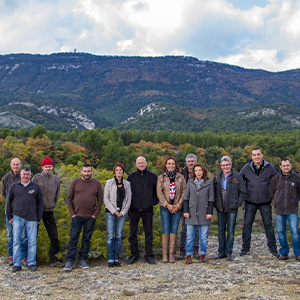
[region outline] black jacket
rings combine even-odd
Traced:
[[[145,169],[143,172],[138,169],[138,170],[130,174],[127,179],[131,183],[132,198],[131,203],[130,210],[135,211],[153,211],[153,205],[157,204],[158,200],[156,192],[157,176],[153,173]]]
[[[13,183],[8,194],[7,199],[6,213],[8,220],[12,219],[14,215],[16,215],[28,221],[40,221],[42,217],[44,204],[41,190],[38,184],[31,181],[26,187],[19,182]]]
[[[270,184],[269,189],[271,198],[274,202],[274,210],[275,214],[284,214],[282,215],[291,214],[298,214],[299,207],[300,193],[300,176],[294,172],[290,172],[292,173],[286,176],[281,173],[279,173],[272,178]]]
[[[244,180],[246,184],[248,194],[247,192],[246,202],[254,204],[270,204],[271,200],[269,193],[269,184],[273,176],[277,174],[277,173],[273,166],[268,162],[266,160],[258,177],[255,171],[253,164],[253,160],[249,163],[245,164],[240,173]]]
[[[237,212],[239,207],[245,199],[247,194],[247,191],[245,183],[242,177],[236,171],[232,171],[232,173],[228,176],[226,188],[226,198],[223,202],[222,197],[222,180],[223,172],[217,173],[213,180],[214,186],[214,205],[218,212],[226,212],[224,213],[233,212]]]

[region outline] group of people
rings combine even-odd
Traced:
[[[287,221],[290,228],[295,259],[300,262],[300,237],[298,225],[298,207],[300,196],[300,176],[292,171],[292,163],[288,158],[282,159],[280,165],[281,172],[277,173],[273,166],[265,160],[261,148],[252,149],[252,160],[243,167],[240,173],[233,171],[231,157],[223,156],[220,161],[221,172],[210,179],[205,165],[197,162],[197,157],[193,154],[186,155],[186,165],[181,171],[175,157],[169,157],[164,161],[163,172],[159,177],[147,169],[147,160],[141,155],[136,160],[136,170],[124,180],[125,166],[117,162],[113,169],[114,178],[107,180],[103,193],[101,182],[92,178],[93,170],[91,164],[84,164],[81,169],[81,177],[72,182],[68,191],[67,204],[71,220],[70,238],[67,250],[67,256],[65,264],[55,256],[60,250],[55,218],[53,211],[58,200],[60,192],[60,180],[53,172],[53,161],[47,156],[42,162],[42,173],[34,175],[31,181],[31,170],[27,167],[22,168],[20,160],[15,157],[11,162],[11,171],[1,179],[1,193],[6,199],[6,221],[9,256],[9,262],[13,267],[13,273],[22,270],[22,259],[31,271],[36,271],[36,251],[38,226],[42,218],[50,239],[50,265],[54,267],[63,267],[67,272],[74,268],[77,255],[77,245],[82,230],[82,241],[78,259],[78,267],[89,268],[87,261],[90,242],[95,226],[95,222],[104,201],[106,225],[108,267],[121,267],[119,260],[124,224],[128,214],[130,225],[130,234],[129,238],[131,255],[127,261],[129,265],[135,263],[140,257],[137,234],[140,218],[142,220],[145,237],[145,261],[150,264],[155,264],[153,249],[153,207],[158,203],[160,207],[160,213],[162,224],[162,247],[163,263],[175,263],[178,227],[181,222],[179,259],[186,259],[186,264],[191,264],[194,258],[204,263],[207,249],[209,229],[215,207],[217,211],[218,223],[218,237],[219,245],[216,259],[233,259],[232,255],[237,214],[239,207],[244,203],[244,224],[243,228],[241,256],[249,254],[250,250],[252,226],[258,209],[260,211],[267,239],[267,244],[272,255],[282,260],[288,259],[289,249],[287,238]],[[278,255],[274,229],[272,223],[272,204],[275,212],[277,230],[280,244],[280,250]]]

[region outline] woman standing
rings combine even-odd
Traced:
[[[110,267],[117,266],[117,267],[121,266],[118,260],[121,248],[121,241],[124,223],[131,203],[131,189],[130,184],[127,180],[123,179],[123,176],[125,169],[122,163],[118,163],[113,167],[114,178],[107,180],[104,191],[105,214],[106,218],[107,241],[107,245],[108,265]]]
[[[159,200],[160,210],[162,222],[162,242],[163,262],[165,263],[169,262],[174,263],[175,261],[175,254],[177,235],[178,227],[180,219],[182,212],[184,190],[186,186],[185,178],[179,173],[180,169],[178,163],[174,157],[168,157],[165,162],[163,169],[164,173],[158,177],[157,186],[157,196]],[[168,258],[168,247],[169,249],[169,261]]]
[[[213,181],[207,178],[207,171],[204,165],[199,163],[196,163],[193,168],[193,176],[189,180],[184,195],[184,215],[187,228],[186,251],[186,264],[192,264],[193,247],[194,239],[197,227],[199,228],[199,237],[200,245],[199,254],[200,256],[199,261],[204,263],[208,241],[209,224],[210,226],[213,212],[214,196]]]

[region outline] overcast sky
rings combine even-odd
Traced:
[[[58,52],[69,52],[75,50],[100,55],[137,55],[144,56],[179,55],[193,56],[201,60],[208,60],[232,64],[250,68],[256,68],[277,71],[300,68],[300,0],[143,0],[0,0],[0,54],[23,53],[48,54]]]

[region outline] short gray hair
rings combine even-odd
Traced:
[[[221,165],[223,161],[227,161],[228,162],[231,164],[232,164],[232,162],[229,156],[223,156],[220,161],[220,165]]]
[[[191,154],[187,154],[185,160],[186,162],[189,158],[193,158],[195,161],[196,163],[197,161],[197,156],[195,154],[189,153]]]

